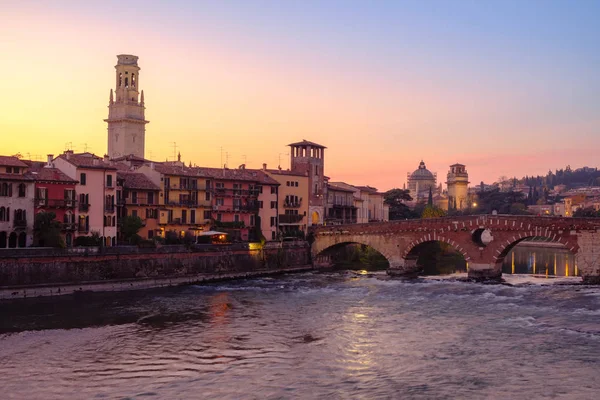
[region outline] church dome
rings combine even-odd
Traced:
[[[411,180],[435,180],[433,173],[432,173],[426,168],[425,163],[421,161],[417,170],[416,170],[410,175]]]

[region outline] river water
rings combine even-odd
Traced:
[[[339,272],[307,273],[198,286],[69,297],[0,304],[0,386],[3,399],[179,399],[202,398],[246,399],[329,398],[333,399],[360,398],[444,399],[457,398],[536,399],[540,398],[595,399],[600,391],[600,287],[573,285],[579,278],[534,278],[523,275],[509,275],[505,285],[486,285],[460,281],[454,277],[390,280],[383,273]]]

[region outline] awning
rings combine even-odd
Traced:
[[[199,236],[207,236],[220,235],[224,235],[228,234],[224,232],[214,231],[210,230],[212,231],[206,231],[199,233],[198,237]]]

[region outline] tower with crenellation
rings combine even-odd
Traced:
[[[139,93],[139,75],[138,56],[122,54],[117,56],[118,61],[115,67],[115,90],[111,89],[109,103],[109,116],[104,121],[108,123],[108,154],[111,159],[123,156],[133,155],[144,159],[145,145],[145,126],[149,121],[145,120],[144,92]]]

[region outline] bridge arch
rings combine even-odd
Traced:
[[[541,230],[537,234],[533,232],[528,232],[530,233],[516,235],[497,245],[493,255],[495,263],[503,263],[505,259],[514,247],[520,243],[529,239],[540,238],[544,238],[547,242],[558,243],[562,244],[564,249],[568,250],[571,254],[576,255],[578,248],[577,239],[567,238],[560,236],[553,232],[548,233],[540,232]]]
[[[370,247],[381,254],[388,262],[390,266],[398,264],[400,258],[393,251],[396,245],[393,245],[387,241],[383,241],[376,237],[358,235],[344,236],[332,234],[320,236],[311,246],[311,252],[313,260],[317,260],[324,253],[328,250],[337,247],[352,244],[356,244]],[[390,242],[393,241],[390,237]]]

